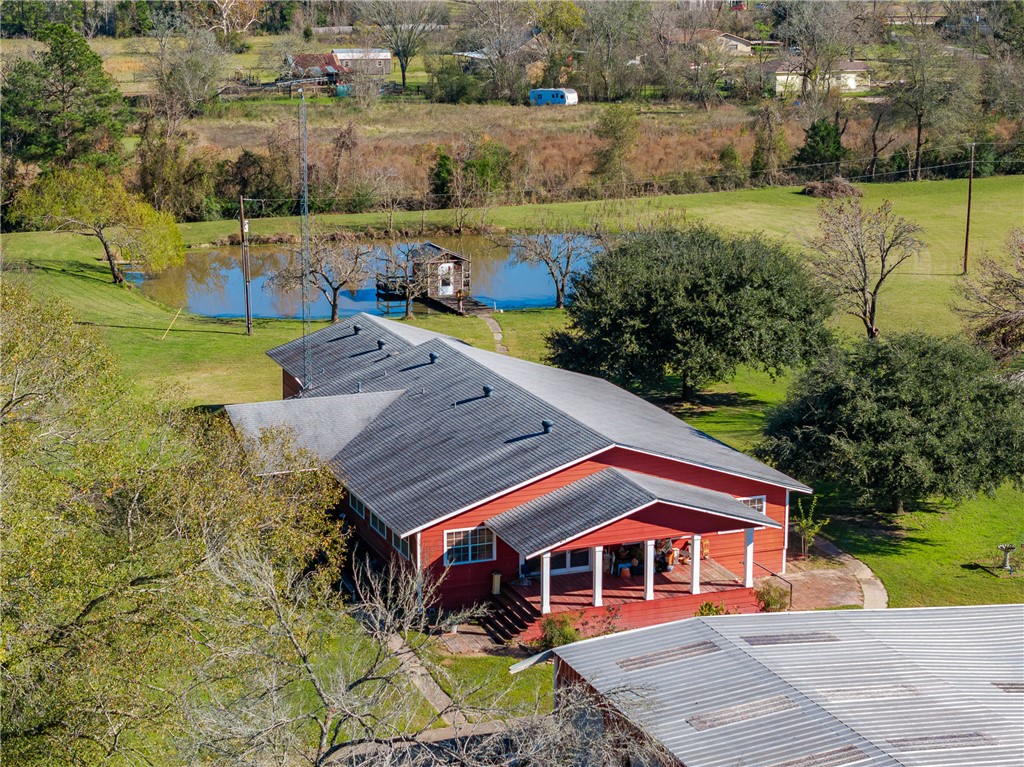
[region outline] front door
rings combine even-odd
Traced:
[[[587,548],[564,552],[552,553],[551,558],[551,575],[587,571],[591,570],[591,550]],[[539,577],[540,571],[540,557],[535,557],[526,560],[523,566],[526,574],[532,577]]]
[[[446,263],[442,263],[438,265],[438,292],[440,296],[450,296],[454,294],[454,282],[453,278],[454,270],[454,264],[450,262]]]

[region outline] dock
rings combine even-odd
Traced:
[[[453,296],[423,296],[416,298],[421,302],[433,308],[462,316],[479,316],[493,313],[493,307],[471,296],[463,296],[461,310],[459,304],[459,299]]]

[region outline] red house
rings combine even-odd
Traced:
[[[345,518],[379,557],[399,557],[437,577],[446,570],[442,591],[445,608],[493,598],[498,604],[492,628],[505,637],[533,638],[543,614],[573,610],[586,620],[622,630],[691,616],[707,600],[741,611],[754,611],[753,578],[784,571],[790,491],[809,493],[808,487],[701,432],[659,408],[603,380],[474,348],[456,339],[362,313],[311,335],[308,365],[301,338],[267,352],[283,368],[283,401],[228,406],[229,415],[238,430],[251,434],[270,426],[291,426],[299,442],[330,463],[348,490]]]

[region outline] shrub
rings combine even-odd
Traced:
[[[863,193],[844,178],[837,176],[830,180],[810,182],[804,188],[802,193],[811,197],[833,199],[848,197],[861,197]]]
[[[771,583],[764,583],[755,590],[755,596],[757,600],[759,612],[783,612],[787,610],[789,606],[789,591],[782,586]]]
[[[694,613],[694,617],[704,617],[733,614],[725,607],[724,602],[717,604],[710,601],[704,601]]]
[[[541,637],[538,643],[541,649],[547,650],[580,640],[580,633],[574,622],[573,614],[568,613],[557,613],[543,618],[541,622]]]

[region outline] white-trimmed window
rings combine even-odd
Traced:
[[[348,500],[348,504],[350,509],[361,518],[365,518],[365,507],[361,500],[349,491]]]
[[[384,538],[387,538],[386,523],[371,510],[369,513],[369,523],[371,528]]]
[[[410,557],[410,549],[409,540],[401,538],[392,530],[391,537],[391,541],[392,545],[404,558],[409,559]]]
[[[494,560],[496,556],[496,544],[493,532],[489,529],[482,527],[469,529],[445,531],[445,552],[444,559],[445,565],[461,564]]]
[[[766,514],[766,495],[736,499],[741,503],[749,507],[762,514]]]

